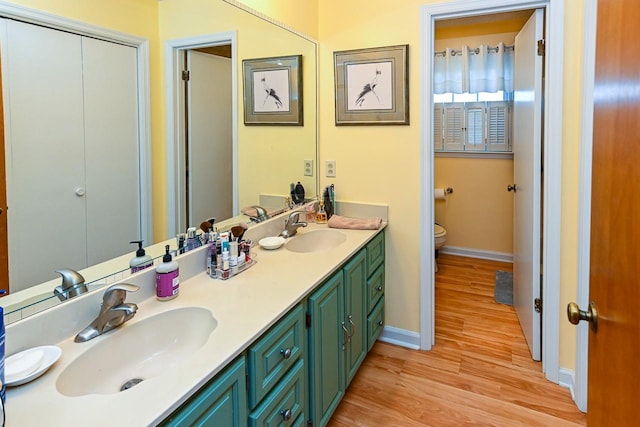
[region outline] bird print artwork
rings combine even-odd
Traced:
[[[365,84],[362,90],[359,94],[355,102],[355,106],[362,107],[366,99],[368,94],[373,94],[380,104],[380,99],[376,93],[375,89],[378,83],[379,76],[383,73],[377,68],[375,72],[375,76],[371,82]]]
[[[263,76],[261,79],[266,96],[263,102],[263,107],[271,99],[279,110],[283,105],[281,100],[275,90],[268,85],[266,81],[266,77]]]

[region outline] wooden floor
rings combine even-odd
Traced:
[[[439,271],[436,275],[436,343],[432,351],[417,351],[379,342],[374,347],[347,391],[346,395],[329,423],[329,427],[378,426],[533,426],[586,426],[586,415],[578,410],[571,398],[569,390],[545,380],[539,362],[532,361],[513,308],[495,302],[493,296],[495,270],[511,271],[511,264],[440,254],[438,258]]]

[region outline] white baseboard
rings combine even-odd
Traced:
[[[574,370],[569,369],[565,368],[560,368],[558,376],[559,384],[561,386],[569,389],[573,400],[575,401],[575,374]]]
[[[384,342],[416,350],[420,349],[420,337],[417,332],[409,331],[391,326],[384,326],[383,330],[378,339]]]
[[[513,262],[513,255],[510,253],[506,253],[494,251],[467,248],[445,245],[439,251],[439,253],[476,258],[483,259],[506,262]]]

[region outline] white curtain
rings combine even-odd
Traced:
[[[459,93],[496,92],[501,90],[509,92],[513,92],[513,50],[506,51],[504,44],[499,42],[496,53],[495,47],[489,48],[485,45],[480,45],[478,49],[472,51],[465,45],[459,50],[447,48],[443,54],[436,54],[434,61],[434,93],[438,94],[445,93]]]

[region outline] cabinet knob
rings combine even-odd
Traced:
[[[281,410],[280,413],[282,416],[284,421],[288,421],[290,420],[292,416],[292,412],[291,409],[286,409],[288,410]]]
[[[383,326],[384,324],[385,323],[381,320],[376,323],[380,326]]]
[[[379,292],[382,292],[383,288],[382,285],[380,285],[375,289]]]
[[[291,356],[292,352],[293,351],[289,348],[285,349],[281,349],[281,351],[280,352],[285,360],[289,359]]]
[[[75,195],[79,197],[84,197],[86,193],[85,189],[81,187],[79,187],[75,189]]]

